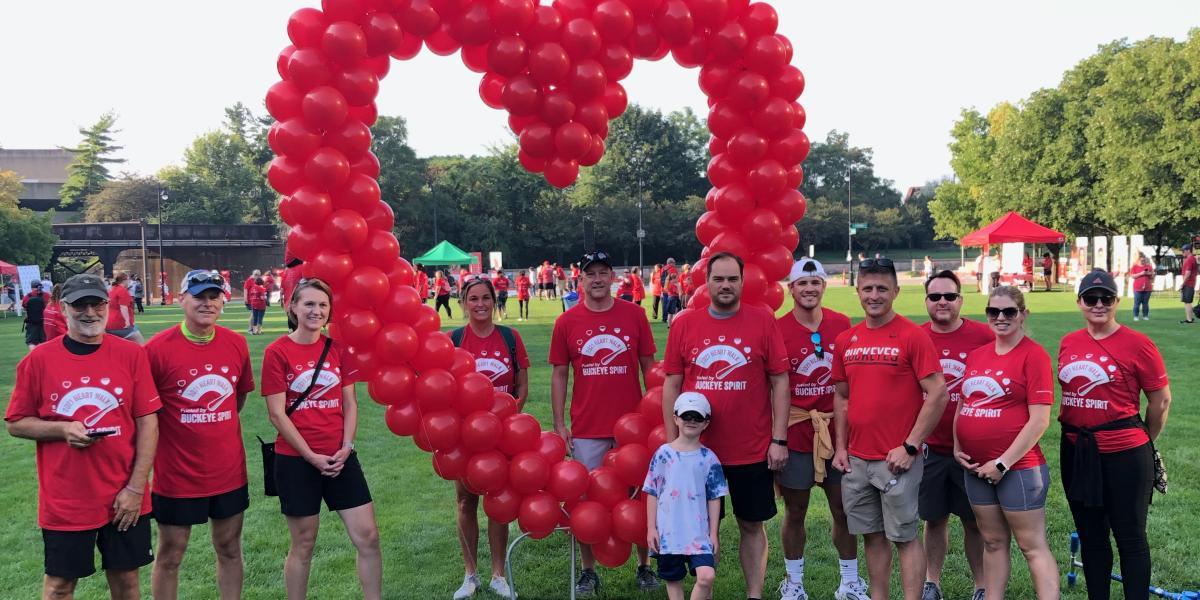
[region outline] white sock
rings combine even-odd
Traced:
[[[804,569],[804,559],[802,556],[801,558],[794,560],[785,559],[785,569],[789,580],[794,583],[802,585],[803,583]]]
[[[857,559],[853,559],[845,560],[839,559],[839,568],[841,576],[841,583],[845,584],[857,581],[859,578]]]

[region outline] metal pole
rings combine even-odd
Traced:
[[[159,279],[157,287],[159,288],[160,296],[160,304],[165,306],[166,302],[165,283],[165,278],[163,274],[165,271],[163,247],[163,231],[162,212],[161,207],[162,201],[168,199],[168,194],[160,188],[158,196],[157,208],[158,222],[158,231],[159,273],[157,279]]]
[[[148,273],[148,269],[147,248],[145,230],[146,224],[146,220],[144,217],[139,220],[141,236],[142,267],[143,291],[147,305],[151,304],[152,300],[149,291],[148,284],[150,280]]]
[[[847,209],[848,227],[847,231],[848,237],[847,254],[847,258],[849,278],[849,283],[852,287],[854,284],[853,258],[852,251],[852,234],[853,230],[851,209],[852,169],[849,169],[846,180],[847,182]]]

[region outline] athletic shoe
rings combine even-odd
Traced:
[[[636,575],[636,579],[638,586],[641,590],[649,590],[656,589],[662,585],[652,569],[649,566],[641,565],[637,567]]]
[[[1180,323],[1183,324],[1193,324],[1194,322],[1194,320],[1181,320]]]
[[[860,577],[853,581],[847,582],[843,582],[835,593],[835,600],[870,600],[869,591],[865,582]]]
[[[972,596],[972,600],[985,600],[985,589],[976,589]]]
[[[601,582],[596,572],[591,569],[583,569],[576,583],[576,595],[592,596],[596,594],[601,586]]]
[[[1135,315],[1133,318],[1134,322],[1142,320],[1140,318],[1140,317]]]
[[[781,600],[808,600],[808,596],[805,591],[802,584],[794,582],[789,577],[785,576],[781,582],[778,589]]]
[[[923,588],[922,595],[922,600],[944,600],[938,585],[932,582],[926,581]]]
[[[505,579],[497,576],[492,576],[489,587],[492,592],[504,598],[512,598],[516,595],[512,593]]]
[[[470,575],[465,575],[462,585],[453,595],[454,600],[463,600],[474,595],[478,589],[480,582],[477,574]]]

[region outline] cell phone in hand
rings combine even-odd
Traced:
[[[100,430],[96,431],[91,431],[87,433],[88,437],[95,439],[106,437],[115,434],[117,430]]]

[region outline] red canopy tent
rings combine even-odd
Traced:
[[[13,265],[2,260],[0,260],[0,275],[5,275],[16,276],[18,272],[17,266]]]
[[[1014,211],[1010,211],[1005,215],[984,227],[963,237],[960,243],[964,246],[986,246],[994,244],[1020,242],[1027,243],[1060,244],[1066,240],[1064,234],[1031,221],[1025,218]]]

